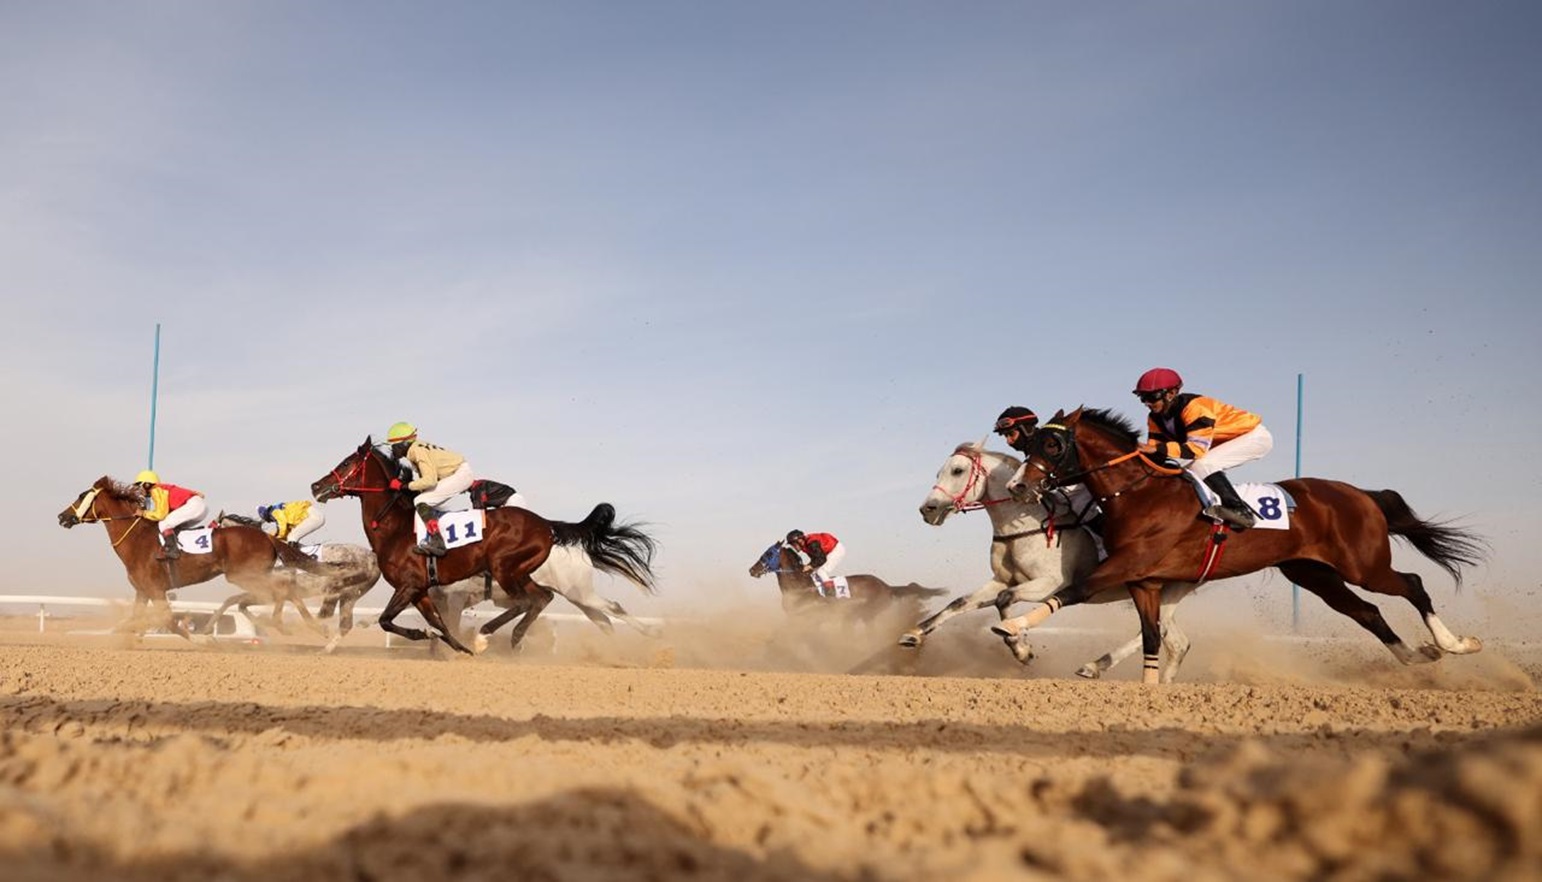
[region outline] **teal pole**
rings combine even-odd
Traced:
[[[158,374],[161,326],[158,322],[155,327],[154,352],[152,375],[152,390],[150,408],[149,446],[147,469],[154,470],[155,443],[155,434],[157,415],[158,385]]]
[[[1301,475],[1302,435],[1304,387],[1304,374],[1298,373],[1297,380],[1294,477],[1299,479]],[[1300,591],[1299,586],[1292,583],[1292,625],[1295,632],[1299,632],[1300,606]]]

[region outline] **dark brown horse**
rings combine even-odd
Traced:
[[[1395,490],[1366,491],[1342,482],[1310,478],[1279,482],[1295,501],[1287,530],[1254,528],[1234,535],[1201,518],[1196,491],[1181,471],[1161,465],[1137,452],[1139,438],[1132,424],[1106,410],[1078,409],[1070,414],[1058,413],[1034,435],[1028,460],[1008,485],[1014,496],[1030,502],[1055,487],[1085,482],[1104,510],[1106,559],[1085,579],[1068,587],[1025,616],[998,625],[1005,637],[1040,623],[1057,609],[1111,589],[1128,588],[1141,618],[1146,682],[1156,682],[1159,601],[1162,583],[1234,577],[1272,567],[1375,635],[1405,664],[1435,660],[1443,653],[1464,654],[1482,649],[1476,637],[1457,638],[1437,617],[1420,576],[1392,568],[1390,536],[1402,538],[1461,582],[1461,568],[1481,562],[1485,544],[1471,532],[1443,523],[1420,520]],[[1351,592],[1349,583],[1379,594],[1402,597],[1417,609],[1436,643],[1411,650],[1391,629],[1376,606]],[[1207,561],[1218,553],[1213,569],[1201,577]],[[1212,547],[1212,535],[1222,540],[1219,548]]]
[[[756,578],[768,573],[776,574],[784,611],[792,618],[810,614],[838,613],[848,622],[857,620],[870,625],[878,616],[900,604],[907,603],[918,606],[922,599],[947,594],[947,589],[930,588],[911,583],[904,585],[891,585],[871,574],[855,574],[847,577],[850,598],[839,598],[821,595],[815,589],[811,576],[805,571],[797,553],[779,541],[767,548],[749,569],[749,574]]]
[[[325,573],[327,568],[256,528],[244,526],[221,527],[212,532],[212,547],[209,554],[184,553],[174,561],[157,559],[162,547],[157,524],[143,517],[143,494],[138,487],[103,476],[58,514],[59,524],[67,529],[81,523],[102,523],[112,546],[122,562],[135,592],[134,613],[123,627],[141,634],[151,624],[143,619],[147,604],[171,618],[166,593],[174,588],[206,582],[219,575],[243,590],[295,602],[305,620],[320,630],[299,598],[289,596],[291,582],[274,574],[275,560],[310,573]]]
[[[516,644],[552,597],[551,592],[533,582],[530,575],[545,562],[554,545],[582,545],[596,568],[621,576],[651,589],[655,580],[650,566],[655,547],[653,540],[631,525],[616,525],[614,507],[601,502],[582,523],[553,522],[521,507],[488,508],[481,541],[452,549],[436,562],[435,583],[446,585],[488,572],[516,603],[507,612],[481,626],[480,633],[487,636],[516,616],[524,615],[510,639]],[[319,502],[346,495],[360,498],[364,530],[387,582],[395,589],[379,619],[380,628],[415,641],[437,636],[457,651],[472,654],[447,627],[430,594],[429,559],[415,554],[413,492],[404,489],[392,490],[389,485],[399,469],[366,438],[357,450],[345,457],[335,468],[312,484],[312,493]],[[396,625],[393,620],[411,605],[438,634]]]

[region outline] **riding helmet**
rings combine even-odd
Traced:
[[[156,472],[152,470],[147,469],[139,471],[134,480],[136,484],[142,483],[155,484],[159,484],[160,480]]]
[[[1134,390],[1135,394],[1160,391],[1180,388],[1183,384],[1183,380],[1177,372],[1168,368],[1157,367],[1149,370],[1141,375]]]
[[[1012,406],[1005,409],[996,421],[994,431],[1001,436],[1018,427],[1031,429],[1037,425],[1039,417],[1029,408],[1018,406]]]
[[[395,443],[411,441],[416,439],[417,433],[415,426],[407,422],[397,422],[388,429],[386,439],[390,443]]]
[[[805,538],[803,531],[795,529],[787,533],[786,542],[793,544],[801,543]]]

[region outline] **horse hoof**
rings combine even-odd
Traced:
[[[999,624],[990,626],[991,632],[1007,640],[1015,640],[1017,636],[1017,632],[1010,630]]]
[[[898,641],[898,646],[909,648],[918,648],[922,645],[923,637],[919,632],[907,632],[900,637]]]
[[[1016,660],[1021,664],[1026,665],[1030,663],[1034,657],[1033,650],[1027,641],[1016,637],[1010,637],[1005,640],[1007,646]]]
[[[1100,679],[1101,675],[1101,671],[1095,664],[1089,663],[1084,665],[1075,672],[1077,676],[1087,679]]]
[[[481,654],[487,649],[489,642],[486,635],[479,633],[474,636],[472,648],[474,654]]]

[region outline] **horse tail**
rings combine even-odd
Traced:
[[[566,546],[577,545],[582,547],[595,567],[605,572],[625,578],[650,595],[656,593],[655,576],[652,570],[652,560],[657,548],[656,541],[633,523],[615,523],[616,511],[610,503],[599,503],[583,521],[577,523],[551,522],[555,544]]]
[[[1462,582],[1461,567],[1477,566],[1486,558],[1488,544],[1474,531],[1454,526],[1450,521],[1424,521],[1417,516],[1398,492],[1391,490],[1364,491],[1380,509],[1387,521],[1389,533],[1407,541],[1417,550],[1450,574],[1459,586]]]
[[[892,586],[892,594],[897,597],[913,597],[922,598],[940,596],[950,593],[947,589],[925,587],[913,582],[902,586]]]
[[[289,543],[264,534],[271,542],[279,558],[285,565],[297,568],[307,573],[318,575],[331,575],[334,571],[334,565],[322,563],[297,550]]]

